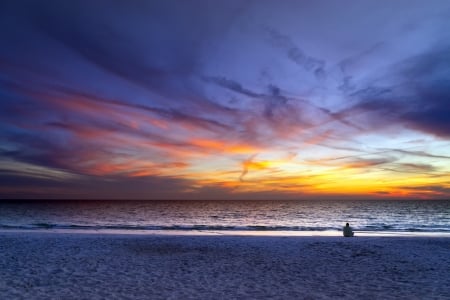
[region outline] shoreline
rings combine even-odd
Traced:
[[[7,233],[25,233],[72,234],[124,235],[161,236],[239,236],[284,237],[342,237],[342,231],[289,231],[277,230],[273,231],[269,230],[147,230],[95,229],[43,229],[0,229],[0,234]],[[377,231],[355,231],[354,238],[361,237],[413,237],[450,238],[450,232],[411,232]]]
[[[132,299],[253,299],[399,299],[450,299],[450,279],[447,275],[450,262],[450,239],[438,237],[363,237],[347,238],[335,236],[278,236],[168,235],[92,234],[41,232],[0,232],[0,298],[5,299],[100,299],[109,298]]]

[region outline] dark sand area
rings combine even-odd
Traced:
[[[34,232],[29,233],[1,232],[0,237],[0,299],[269,299],[450,299],[450,238],[428,237],[357,237],[353,238],[333,237],[202,236],[79,234]]]

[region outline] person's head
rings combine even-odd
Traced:
[[[346,227],[349,227],[349,223],[346,223]]]

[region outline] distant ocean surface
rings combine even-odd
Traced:
[[[450,201],[374,201],[206,201],[54,201],[0,201],[0,230],[21,229],[33,230],[38,229],[90,230],[171,231],[282,231],[286,232],[309,231],[341,231],[343,225],[348,221],[356,232],[401,232],[450,233]]]

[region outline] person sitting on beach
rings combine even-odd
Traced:
[[[347,226],[343,227],[343,233],[344,237],[353,237],[354,235],[354,233],[352,229],[349,225],[349,223],[346,223],[346,225]]]

